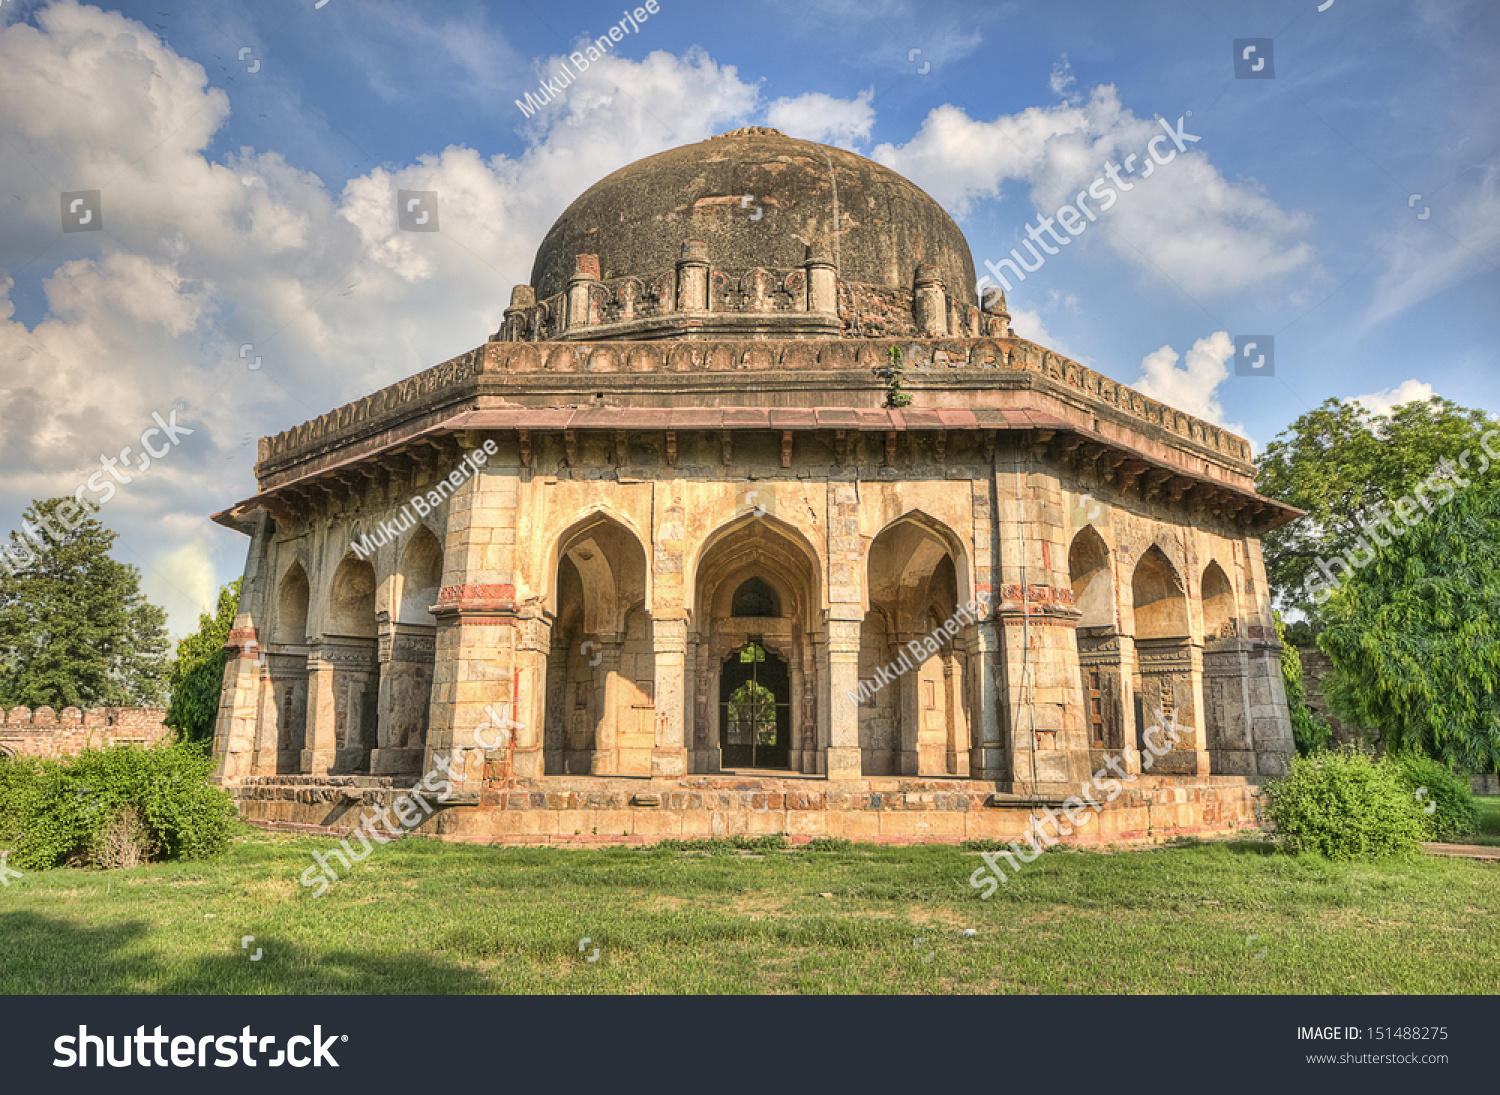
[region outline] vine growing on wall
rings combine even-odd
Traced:
[[[905,367],[901,346],[891,346],[888,353],[891,364],[877,371],[880,378],[887,382],[885,408],[900,408],[910,406],[913,398],[902,390]]]

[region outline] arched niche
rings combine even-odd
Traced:
[[[1074,603],[1080,614],[1075,633],[1091,755],[1091,771],[1105,763],[1107,755],[1123,749],[1125,732],[1125,686],[1120,639],[1118,634],[1113,570],[1108,547],[1095,528],[1087,525],[1077,533],[1069,549],[1069,570]]]
[[[271,623],[263,650],[264,672],[261,677],[255,770],[259,774],[290,774],[302,771],[304,750],[308,750],[307,729],[309,683],[308,670],[308,625],[311,590],[307,574],[300,562],[294,561],[284,571],[276,587]]]
[[[1154,544],[1141,557],[1132,576],[1132,601],[1135,635],[1134,715],[1136,747],[1142,751],[1141,766],[1153,775],[1197,775],[1196,708],[1193,659],[1186,592],[1177,571],[1160,547]],[[1157,725],[1178,730],[1177,744],[1164,756],[1149,755],[1147,732]],[[1163,744],[1167,739],[1158,733],[1152,740]]]
[[[890,523],[872,541],[867,559],[866,588],[868,606],[861,631],[859,733],[862,772],[866,775],[901,775],[966,776],[969,771],[970,728],[975,722],[977,683],[972,668],[975,648],[975,618],[958,610],[967,600],[964,562],[959,539],[948,528],[924,513],[911,513]]]
[[[331,689],[333,694],[335,755],[331,771],[335,773],[368,773],[378,737],[380,670],[377,654],[376,579],[371,563],[350,554],[339,563],[330,582],[319,654],[322,663],[331,667]]]
[[[1202,578],[1202,605],[1205,642],[1236,637],[1239,630],[1233,586],[1224,571],[1216,561],[1211,561],[1205,569]]]
[[[1115,624],[1115,606],[1112,570],[1108,548],[1100,534],[1091,526],[1086,526],[1075,536],[1069,552],[1069,569],[1075,607],[1080,611],[1078,626],[1082,628],[1113,628]]]
[[[443,552],[436,536],[426,527],[420,524],[400,550],[394,581],[395,609],[385,660],[380,666],[381,712],[377,749],[372,758],[372,770],[379,775],[412,775],[420,773],[427,736],[436,654],[436,622],[430,610],[437,601],[443,573]]]
[[[654,655],[649,614],[645,611],[648,576],[646,551],[636,533],[610,514],[595,511],[583,517],[561,533],[549,557],[556,560],[554,572],[548,575],[551,635],[546,663],[539,672],[548,683],[543,735],[544,769],[547,774],[648,775],[654,734]]]

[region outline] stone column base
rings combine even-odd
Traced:
[[[651,775],[655,778],[677,778],[687,774],[687,750],[680,748],[658,748],[651,751]]]
[[[333,766],[337,750],[333,749],[301,750],[300,772],[313,775],[327,775]]]
[[[375,775],[393,775],[420,774],[424,750],[420,748],[387,748],[373,749],[370,759],[370,772]]]
[[[828,779],[859,779],[862,774],[862,751],[858,748],[846,748],[830,747],[826,750]]]

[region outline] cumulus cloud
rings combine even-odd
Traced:
[[[1414,401],[1430,401],[1434,396],[1433,385],[1413,379],[1408,379],[1395,387],[1378,392],[1354,397],[1351,401],[1359,403],[1372,414],[1381,415],[1389,415],[1397,406]]]
[[[792,98],[782,98],[771,103],[766,112],[767,124],[791,136],[847,148],[868,139],[875,119],[873,104],[874,88],[867,88],[851,100],[840,99],[821,93],[809,93]]]
[[[195,431],[175,450],[120,488],[101,513],[181,632],[215,602],[211,573],[233,574],[243,559],[244,539],[206,524],[205,516],[252,492],[255,441],[480,344],[498,325],[512,285],[528,281],[534,249],[553,220],[588,184],[635,159],[727,129],[754,110],[759,91],[700,51],[601,61],[529,123],[527,148],[518,156],[487,156],[458,145],[351,179],[337,191],[275,153],[246,148],[212,161],[206,151],[230,108],[199,64],[178,56],[140,24],[121,15],[62,0],[0,33],[0,124],[8,149],[0,161],[0,193],[7,194],[6,276],[0,277],[0,502],[15,520],[31,498],[75,493],[108,455],[137,442],[155,413],[170,414]],[[59,235],[59,191],[100,189],[105,231]],[[14,275],[48,248],[44,316],[29,327],[15,318]],[[397,232],[395,190],[437,190],[442,232]]]
[[[949,208],[962,214],[979,201],[1000,199],[1008,181],[1028,184],[1033,209],[1017,215],[1017,241],[1025,234],[1022,225],[1039,213],[1050,216],[1100,178],[1110,185],[1105,168],[1115,163],[1124,181],[1114,205],[1105,212],[1092,202],[1098,218],[1085,233],[1064,239],[1083,248],[1103,236],[1117,256],[1136,267],[1164,276],[1193,293],[1222,293],[1266,283],[1313,262],[1313,248],[1301,239],[1311,224],[1306,216],[1284,212],[1252,180],[1228,181],[1210,161],[1214,133],[1183,118],[1184,151],[1145,177],[1148,141],[1165,133],[1156,119],[1139,118],[1122,104],[1116,87],[1101,84],[1086,99],[1076,98],[983,121],[950,104],[932,110],[913,139],[904,144],[882,143],[871,157],[911,178]],[[976,260],[1003,258],[1015,243],[997,241],[991,256],[976,248]],[[1053,84],[1067,91],[1069,75],[1054,73]],[[1176,149],[1169,141],[1158,146],[1160,156]],[[1202,142],[1187,142],[1188,133]]]
[[[1169,344],[1145,356],[1142,362],[1140,376],[1131,386],[1147,396],[1240,435],[1244,434],[1244,426],[1225,422],[1217,388],[1230,376],[1229,362],[1234,354],[1233,340],[1227,331],[1217,331],[1196,341],[1183,359]]]

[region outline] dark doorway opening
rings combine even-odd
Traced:
[[[790,732],[790,685],[786,663],[755,640],[751,641],[726,660],[721,672],[720,711],[722,761],[723,767],[784,768],[789,766]]]

